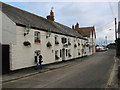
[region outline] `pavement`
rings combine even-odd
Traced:
[[[120,59],[115,56],[114,57],[114,63],[113,67],[111,71],[110,77],[107,84],[106,88],[119,88],[120,86],[119,84],[118,86],[118,75],[117,77],[118,73],[118,67]]]
[[[6,74],[2,75],[2,79],[0,79],[0,83],[1,82],[3,83],[15,80],[26,77],[34,75],[45,72],[56,69],[64,67],[76,62],[79,61],[85,60],[85,58],[81,58],[81,59],[70,60],[66,61],[53,64],[45,65],[42,66],[42,69],[35,70],[35,68],[33,68],[25,69],[13,72],[11,72],[8,74]]]

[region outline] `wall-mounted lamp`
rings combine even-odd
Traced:
[[[28,35],[29,34],[31,27],[30,29],[30,25],[26,26],[25,29],[24,36]]]
[[[51,33],[52,32],[48,31],[46,37],[46,38],[50,37]]]
[[[77,36],[75,37],[76,39],[77,41]]]

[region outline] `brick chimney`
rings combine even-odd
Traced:
[[[78,30],[79,26],[78,21],[77,24],[75,26],[75,30]]]
[[[54,13],[51,9],[50,13],[51,14],[47,16],[47,19],[53,21],[54,21]]]

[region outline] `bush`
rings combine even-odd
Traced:
[[[47,47],[51,47],[52,45],[49,41],[46,45]]]

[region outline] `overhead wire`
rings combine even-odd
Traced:
[[[112,14],[113,18],[115,18],[115,16],[112,6],[110,1],[108,0],[108,5],[109,3],[110,10]]]
[[[102,27],[102,29],[109,25],[113,23],[114,20],[113,20],[109,22],[95,29],[97,30],[101,30]],[[98,31],[96,32],[100,32],[102,31]]]
[[[112,20],[102,25],[97,28],[98,29],[102,27],[102,28],[112,23],[114,20]]]
[[[108,4],[111,12],[112,14],[113,20],[97,28],[97,30],[100,30],[100,28],[103,28],[107,26],[113,22],[115,17],[115,16],[112,5],[111,4],[110,0],[108,0]],[[100,32],[102,31],[97,31]]]

